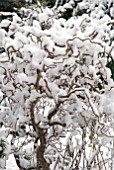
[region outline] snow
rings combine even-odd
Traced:
[[[4,29],[0,29],[0,47],[3,47],[4,45],[4,41],[6,34],[5,30]]]
[[[51,164],[52,170],[55,165],[55,158],[63,159],[64,155],[62,148],[67,149],[67,144],[76,138],[77,146],[78,148],[75,154],[75,157],[80,147],[85,146],[86,152],[91,142],[88,137],[92,131],[92,143],[97,144],[103,137],[102,130],[106,130],[106,134],[112,134],[112,129],[114,121],[114,89],[113,91],[114,84],[111,78],[111,73],[110,69],[106,67],[108,57],[114,58],[113,41],[110,46],[110,37],[113,38],[114,33],[111,26],[107,25],[111,20],[110,16],[105,15],[101,5],[95,9],[92,14],[85,14],[81,16],[74,16],[67,20],[54,16],[54,12],[48,8],[41,8],[42,11],[31,11],[29,17],[23,20],[15,14],[13,17],[13,21],[9,22],[5,20],[0,23],[0,46],[5,48],[5,52],[0,55],[0,85],[2,93],[0,97],[1,103],[9,108],[9,110],[2,108],[0,117],[8,128],[4,130],[0,128],[0,135],[5,141],[10,132],[10,127],[17,134],[12,137],[17,147],[20,147],[25,138],[26,140],[21,149],[16,153],[24,156],[20,159],[22,165],[27,168],[30,164],[30,162],[34,163],[31,157],[29,162],[26,158],[30,153],[34,154],[33,144],[37,137],[39,137],[39,139],[36,143],[40,144],[40,136],[37,136],[39,132],[38,126],[46,135],[46,141],[48,141],[49,147],[46,151],[54,154],[50,155],[46,154],[46,160],[51,159],[52,165]],[[7,161],[7,169],[13,169],[17,170],[17,168],[13,154],[10,155],[10,142],[6,142],[7,146],[5,151],[7,156],[9,155],[9,159]],[[67,3],[63,6],[59,6],[58,10],[62,12],[66,11],[69,8],[73,8],[73,0]],[[81,10],[88,9],[90,3],[84,3],[87,1],[82,1],[76,8]],[[92,153],[89,150],[90,157],[87,162],[91,163],[92,159],[97,155],[97,151]],[[66,143],[65,138],[68,134],[68,129],[73,137],[72,139],[68,138]],[[83,137],[84,130],[88,130],[87,138],[81,140]],[[7,32],[1,28],[9,25],[9,31]],[[67,159],[68,163],[71,163],[73,157],[68,156]],[[30,127],[26,132],[25,123]],[[36,123],[35,128],[32,127],[32,123]],[[32,141],[28,145],[28,138]],[[5,161],[1,159],[3,166]],[[73,147],[69,149],[73,152]],[[58,164],[56,169],[60,169]],[[111,8],[111,16],[113,12]],[[101,90],[99,87],[101,84]]]
[[[19,169],[15,161],[15,159],[12,153],[10,156],[9,154],[9,157],[7,161],[6,162],[6,170],[15,170],[13,169],[18,170],[19,170]]]
[[[11,21],[4,19],[3,21],[2,19],[0,26],[1,28],[6,27],[8,27],[11,23]]]

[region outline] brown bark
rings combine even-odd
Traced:
[[[38,127],[38,132],[40,141],[40,145],[37,149],[37,169],[35,170],[40,170],[41,167],[42,169],[43,170],[49,170],[49,165],[46,160],[44,156],[44,155],[46,144],[45,134],[43,129],[39,128]]]

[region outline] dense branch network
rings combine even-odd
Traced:
[[[111,73],[110,69],[106,67],[108,57],[113,58],[114,45],[110,43],[109,37],[111,36],[109,32],[113,23],[110,17],[105,17],[99,20],[86,14],[77,18],[72,18],[67,21],[63,18],[57,19],[52,11],[46,7],[46,8],[39,12],[33,11],[28,18],[22,20],[22,19],[15,14],[13,14],[13,21],[6,20],[1,22],[1,34],[3,38],[1,40],[1,46],[4,47],[4,51],[0,55],[0,71],[1,105],[6,109],[1,112],[5,113],[0,115],[4,125],[7,129],[7,133],[4,138],[5,141],[8,135],[12,136],[10,143],[10,149],[9,153],[13,153],[19,167],[23,169],[64,170],[76,170],[86,167],[87,170],[94,168],[101,169],[105,167],[105,163],[104,156],[101,149],[110,141],[107,140],[105,144],[101,142],[106,138],[113,138],[113,126],[114,121],[113,114],[113,106],[114,98],[113,94],[114,88],[114,83],[111,77]],[[2,27],[4,23],[7,23],[7,32]],[[64,138],[65,144],[61,142]],[[87,154],[87,150],[89,150],[89,157]],[[28,150],[26,146],[31,146]]]

